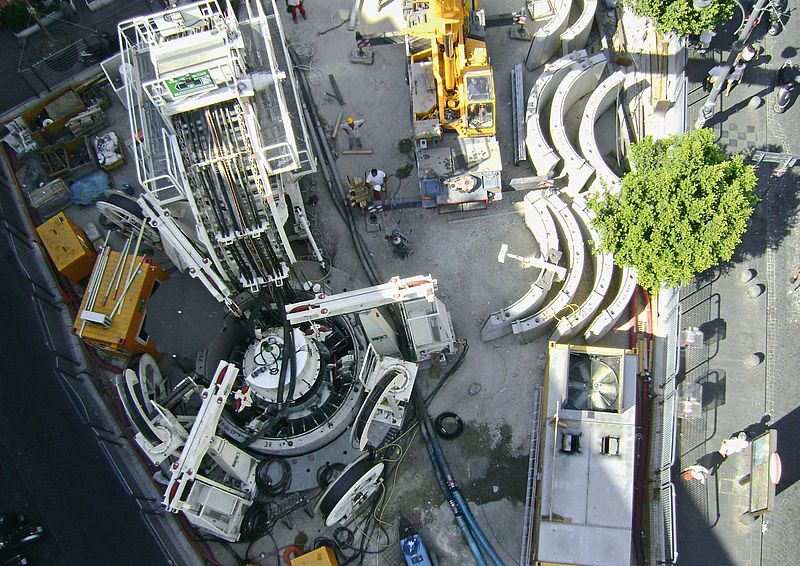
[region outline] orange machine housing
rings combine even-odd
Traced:
[[[92,322],[82,320],[81,315],[87,307],[88,293],[84,296],[71,332],[111,354],[126,357],[133,353],[144,352],[157,355],[156,347],[143,328],[146,311],[147,302],[158,284],[169,277],[152,259],[145,256],[137,256],[133,262],[135,275],[121,303],[108,327]],[[121,280],[115,297],[112,276],[121,256],[120,252],[110,251],[100,283],[98,293],[91,311],[103,315],[110,315],[122,295],[131,261],[130,255],[124,255]]]
[[[65,213],[61,212],[39,226],[36,230],[57,270],[68,279],[74,282],[78,282],[92,272],[97,256],[89,240],[81,227],[73,222]]]

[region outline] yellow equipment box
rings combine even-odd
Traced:
[[[291,566],[340,566],[333,550],[326,546],[322,546],[315,550],[298,557],[291,559]]]
[[[37,227],[37,232],[57,270],[67,278],[74,282],[78,282],[92,272],[97,256],[89,240],[81,227],[74,223],[65,213],[62,212]]]
[[[97,296],[90,307],[86,304],[90,300],[89,293],[85,293],[72,329],[72,333],[78,336],[111,354],[126,357],[132,353],[147,352],[154,356],[158,353],[154,344],[143,327],[146,313],[146,305],[157,283],[168,279],[168,275],[147,256],[139,256],[133,259],[128,255],[122,256],[119,252],[110,251],[102,273],[98,273]],[[84,312],[91,312],[97,317],[95,321],[82,318]],[[120,273],[115,277],[115,269],[121,260]],[[130,284],[126,284],[126,278],[131,270]]]

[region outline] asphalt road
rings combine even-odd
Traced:
[[[140,516],[138,505],[124,490],[101,451],[91,430],[83,424],[59,383],[53,369],[53,356],[48,350],[26,283],[19,272],[5,232],[0,229],[0,350],[4,364],[0,377],[0,511],[12,514],[25,513],[33,523],[45,527],[45,538],[25,548],[24,553],[34,565],[158,565],[168,563]]]

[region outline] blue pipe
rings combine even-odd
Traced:
[[[453,497],[462,509],[465,520],[485,552],[488,556],[495,566],[505,566],[500,559],[490,542],[485,536],[475,520],[467,503],[463,498],[460,491],[457,488],[451,491]]]
[[[417,407],[417,415],[421,423],[424,435],[429,445],[429,453],[434,464],[434,470],[438,468],[442,471],[437,471],[437,477],[442,473],[445,477],[447,489],[456,502],[461,511],[468,526],[483,549],[483,553],[487,555],[495,566],[504,566],[497,553],[476,522],[467,502],[463,498],[446,460],[439,440],[436,436],[424,405],[417,399],[415,403]]]
[[[462,509],[453,496],[439,463],[431,441],[433,433],[429,417],[415,389],[411,394],[417,415],[420,422],[426,448],[432,463],[435,475],[443,494],[449,505],[459,527],[466,540],[478,566],[488,566],[484,558],[473,534],[464,518]]]

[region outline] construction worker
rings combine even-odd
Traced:
[[[286,0],[287,8],[289,8],[291,12],[294,23],[298,23],[297,12],[299,11],[303,19],[305,20],[307,19],[305,10],[303,4],[303,0]]]
[[[348,136],[348,145],[350,150],[358,149],[362,149],[363,147],[360,135],[358,131],[363,124],[365,120],[354,120],[354,118],[348,116],[342,129]]]
[[[373,194],[372,197],[372,202],[368,209],[369,212],[380,212],[383,210],[382,201],[382,192],[384,188],[386,178],[386,174],[384,171],[373,168],[369,174],[365,178],[366,183],[372,187]]]

